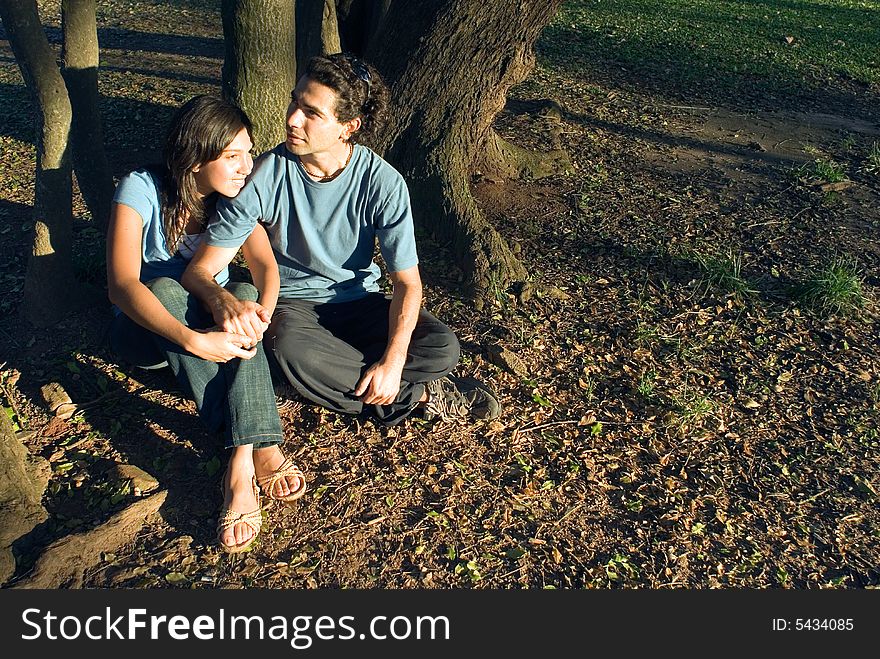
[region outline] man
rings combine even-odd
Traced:
[[[213,275],[225,266],[253,229],[266,230],[279,265],[281,283],[279,299],[266,334],[266,352],[274,366],[301,395],[332,410],[355,415],[370,410],[383,424],[394,425],[418,409],[426,419],[465,417],[494,418],[501,412],[497,399],[484,386],[447,377],[459,359],[459,344],[451,330],[421,307],[422,293],[408,191],[400,174],[359,141],[380,131],[386,115],[388,91],[375,70],[353,57],[343,54],[313,58],[292,94],[286,117],[287,140],[259,158],[248,183],[234,199],[221,199],[201,247],[184,275],[183,284],[208,304],[218,325],[260,339],[267,328],[259,303],[237,301],[214,283]],[[372,257],[377,240],[394,289],[390,300],[379,291],[380,272]]]

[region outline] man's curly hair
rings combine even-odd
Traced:
[[[330,55],[313,57],[308,63],[304,76],[333,90],[337,97],[335,111],[339,122],[345,122],[360,116],[361,128],[349,137],[351,143],[374,142],[388,119],[389,91],[376,69],[362,60],[349,54],[338,53]]]

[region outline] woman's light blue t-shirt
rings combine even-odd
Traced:
[[[190,256],[184,256],[178,248],[171,255],[166,242],[163,228],[158,178],[147,169],[139,169],[121,178],[116,188],[113,201],[129,207],[138,213],[142,219],[143,233],[141,248],[141,262],[140,280],[144,283],[160,277],[168,277],[179,281],[190,260]],[[224,269],[214,277],[220,285],[225,285],[229,279],[228,267]]]

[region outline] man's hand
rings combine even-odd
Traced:
[[[251,345],[251,340],[248,336],[236,333],[212,330],[195,330],[190,340],[183,347],[189,352],[196,356],[209,361],[223,363],[235,358],[248,359],[252,358],[256,353],[256,347],[246,347]]]
[[[224,290],[223,293],[217,296],[210,306],[213,317],[218,326],[227,332],[246,336],[250,341],[243,346],[249,348],[255,346],[262,338],[271,321],[271,314],[261,305],[255,301],[239,300]]]
[[[394,402],[399,392],[400,388],[403,364],[387,363],[380,361],[369,367],[360,380],[354,392],[364,404],[388,405]]]

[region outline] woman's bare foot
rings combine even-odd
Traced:
[[[260,483],[266,496],[276,499],[283,499],[305,488],[305,481],[300,476],[293,474],[286,474],[278,477],[269,486],[269,491],[262,485],[265,481],[270,476],[284,464],[285,456],[276,444],[270,447],[255,449],[253,453],[253,463],[257,479]]]
[[[237,513],[245,513],[256,510],[259,505],[254,492],[253,485],[254,472],[253,451],[251,446],[241,446],[233,449],[228,466],[223,478],[224,503],[222,509],[233,511]],[[237,522],[219,534],[219,541],[227,547],[245,544],[256,535],[252,527],[243,522]]]

